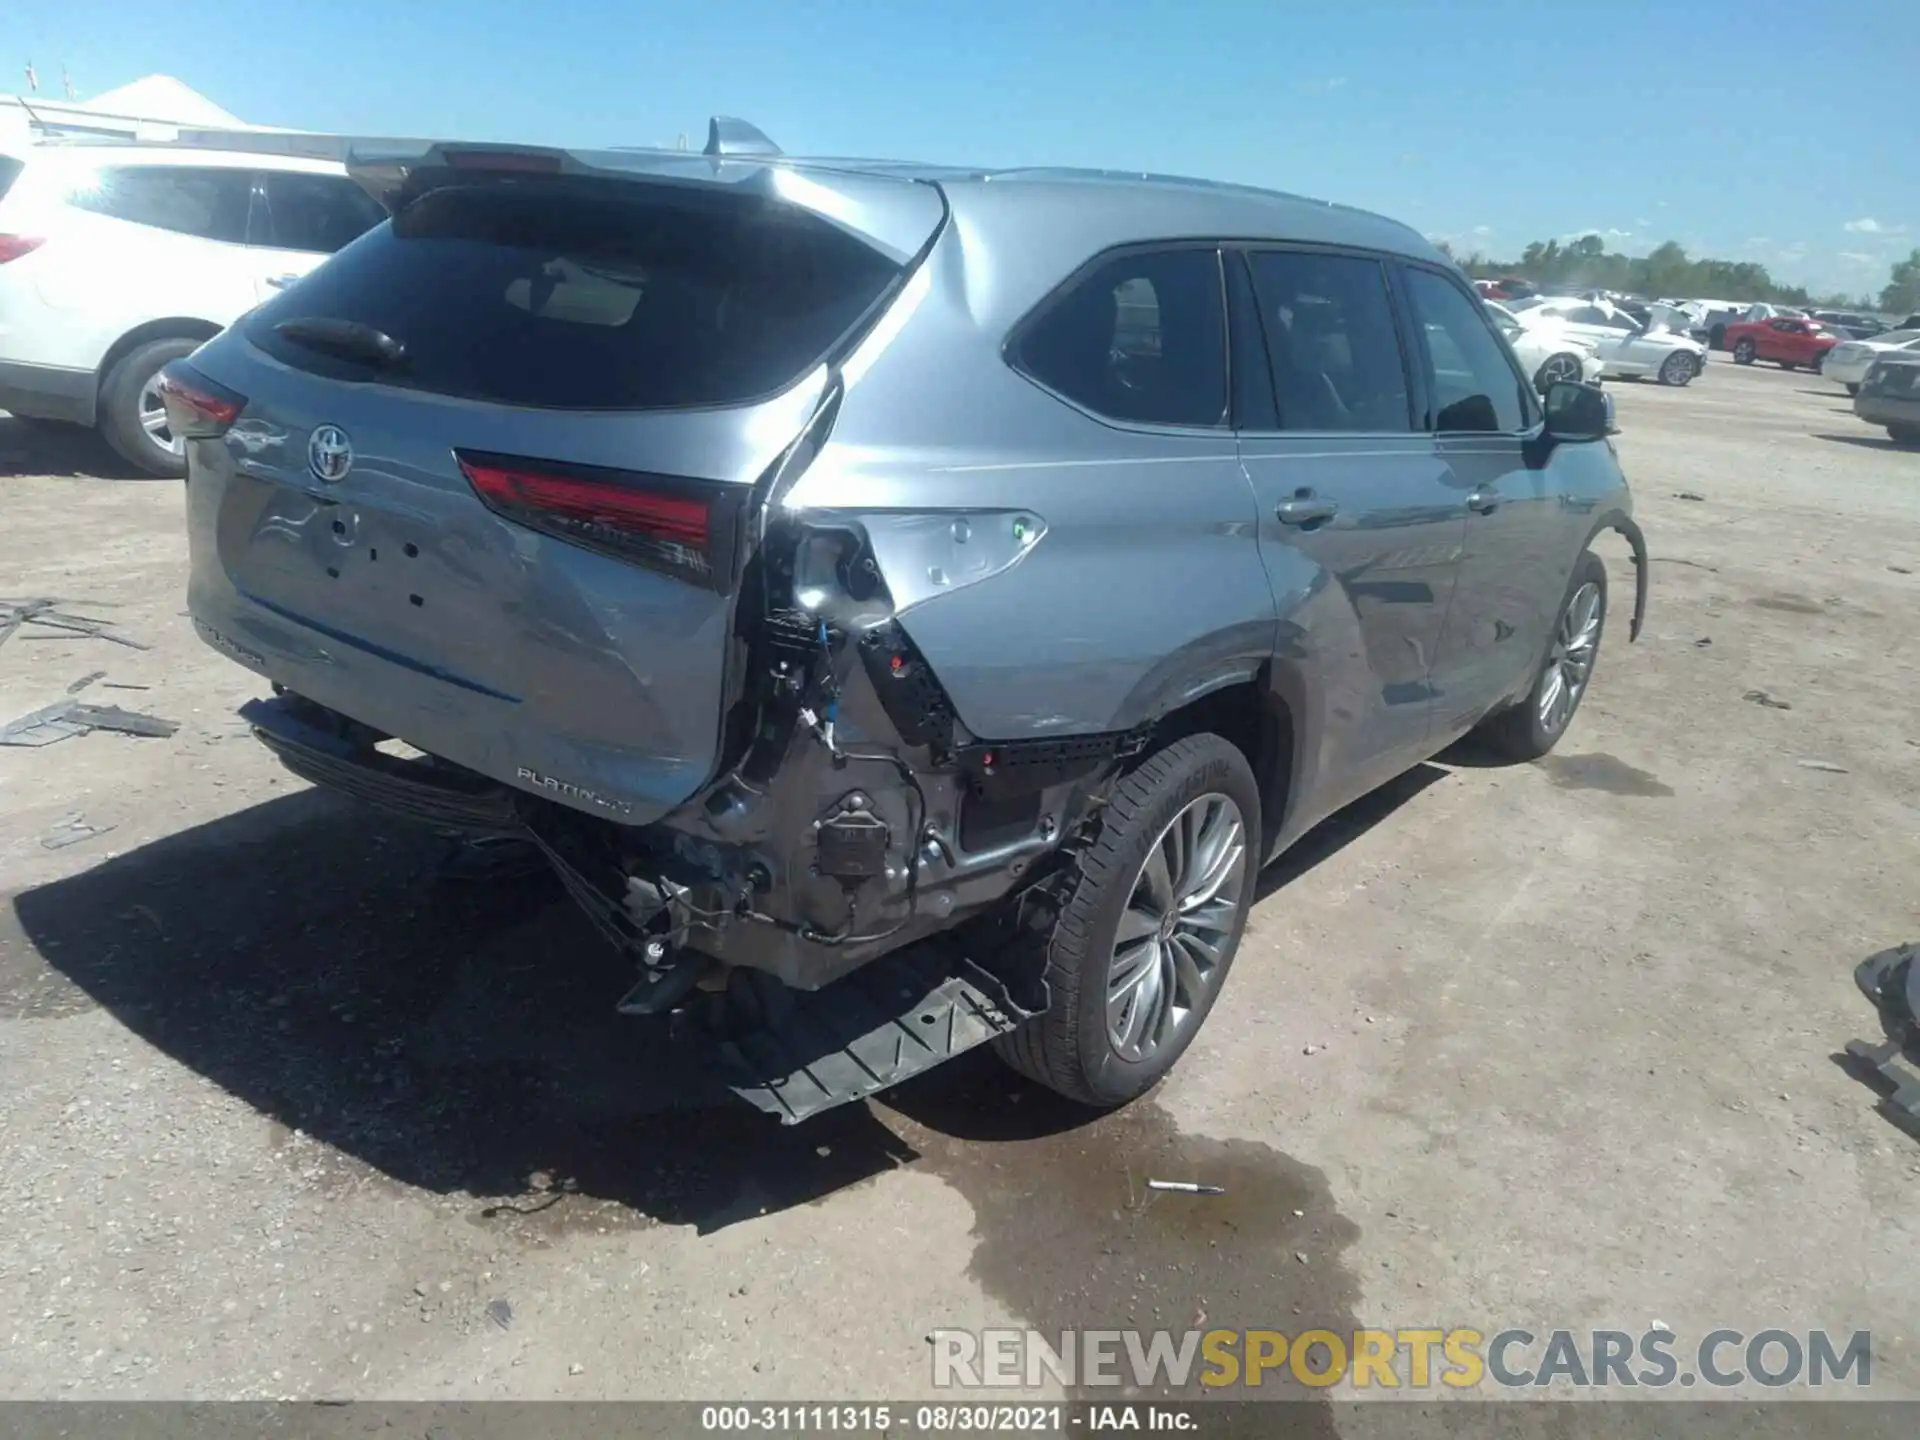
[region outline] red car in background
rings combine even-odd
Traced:
[[[1537,287],[1525,280],[1512,278],[1493,280],[1474,280],[1475,288],[1483,298],[1501,301],[1526,298],[1538,292]]]
[[[1732,324],[1726,328],[1724,343],[1732,351],[1735,364],[1747,365],[1758,359],[1774,361],[1784,369],[1791,370],[1804,366],[1818,372],[1823,364],[1826,353],[1845,338],[1818,321],[1798,318],[1780,317]]]

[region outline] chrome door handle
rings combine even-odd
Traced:
[[[280,275],[267,277],[265,282],[270,288],[283,289],[295,283],[302,278],[299,274],[288,273]]]
[[[1291,498],[1278,502],[1275,507],[1275,516],[1282,524],[1305,527],[1314,526],[1332,518],[1337,512],[1337,504],[1333,501],[1314,497],[1310,491],[1301,491]]]
[[[1500,503],[1500,497],[1497,492],[1486,490],[1476,490],[1469,495],[1466,502],[1469,509],[1480,514],[1488,514],[1497,509]]]

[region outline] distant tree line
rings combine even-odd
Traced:
[[[1545,290],[1576,291],[1602,289],[1650,297],[1695,297],[1851,309],[1874,309],[1903,315],[1920,310],[1920,249],[1892,267],[1890,282],[1878,295],[1812,294],[1804,287],[1776,282],[1763,264],[1690,257],[1677,242],[1667,241],[1640,258],[1607,251],[1601,236],[1590,234],[1562,246],[1557,240],[1533,241],[1516,261],[1495,260],[1477,252],[1460,257],[1445,241],[1439,244],[1472,278],[1522,278]]]

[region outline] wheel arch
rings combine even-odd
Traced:
[[[145,322],[127,331],[108,349],[96,373],[96,405],[113,370],[126,356],[142,346],[159,340],[188,339],[203,342],[220,334],[223,327],[197,317],[166,317]]]
[[[1296,700],[1284,678],[1277,681],[1270,661],[1255,676],[1221,683],[1163,715],[1153,726],[1153,749],[1163,748],[1191,735],[1213,732],[1240,749],[1252,769],[1260,796],[1262,827],[1261,860],[1270,856],[1287,823],[1298,789],[1294,779],[1299,772],[1301,739]]]
[[[1614,507],[1602,513],[1589,529],[1582,543],[1582,550],[1589,549],[1601,533],[1611,531],[1619,534],[1628,542],[1635,571],[1635,603],[1629,631],[1629,643],[1636,641],[1641,634],[1648,602],[1650,583],[1650,566],[1643,532],[1624,508]]]

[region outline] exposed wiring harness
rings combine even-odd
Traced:
[[[823,704],[817,713],[811,706],[803,707],[799,716],[836,762],[859,761],[887,764],[894,768],[908,786],[916,802],[909,820],[906,873],[907,912],[897,924],[883,931],[862,935],[851,934],[857,919],[857,902],[849,892],[847,922],[840,931],[826,934],[810,926],[796,927],[803,938],[822,945],[865,944],[887,939],[905,929],[916,917],[921,837],[930,811],[926,794],[912,767],[894,753],[851,750],[839,745],[835,733],[840,691],[833,673],[830,632],[824,619],[818,624],[817,636],[821,648]]]
[[[887,929],[867,934],[853,934],[857,921],[857,900],[849,892],[846,922],[838,931],[827,932],[808,924],[796,924],[755,910],[743,900],[730,911],[709,910],[692,903],[682,891],[668,896],[668,908],[679,907],[689,918],[709,926],[735,917],[790,932],[809,942],[826,946],[876,943],[901,932],[916,920],[921,840],[929,812],[929,802],[921,782],[910,765],[894,753],[845,748],[837,741],[836,730],[840,690],[832,672],[831,634],[825,621],[820,621],[816,633],[821,651],[822,675],[818,708],[809,703],[799,709],[799,718],[837,764],[857,761],[889,765],[898,773],[912,794],[906,869],[906,913],[900,921]]]

